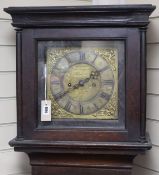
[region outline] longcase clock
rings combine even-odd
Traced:
[[[155,8],[153,5],[114,5],[114,6],[42,7],[11,7],[3,9],[8,13],[11,14],[13,21],[12,25],[16,28],[17,70],[17,137],[10,142],[10,145],[14,147],[15,151],[20,151],[28,154],[32,168],[32,175],[99,175],[103,174],[114,175],[131,175],[132,161],[137,154],[142,153],[151,148],[149,137],[145,132],[146,112],[146,31],[149,20],[149,16]]]

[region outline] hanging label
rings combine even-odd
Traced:
[[[41,103],[41,121],[51,121],[51,100],[42,100]]]

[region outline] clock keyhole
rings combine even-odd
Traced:
[[[71,83],[68,83],[69,88],[71,85]]]

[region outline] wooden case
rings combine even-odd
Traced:
[[[33,169],[33,175],[42,175],[59,174],[64,175],[83,174],[81,175],[89,174],[96,175],[106,173],[114,175],[124,175],[130,174],[133,158],[139,153],[143,152],[151,147],[150,139],[145,132],[146,118],[146,31],[149,20],[149,16],[155,7],[151,5],[120,5],[116,6],[54,7],[11,7],[3,9],[8,13],[11,14],[13,21],[12,25],[16,28],[17,70],[17,137],[9,143],[17,151],[24,151],[29,155]],[[69,125],[70,119],[62,119],[51,122],[39,122],[39,93],[38,88],[41,82],[38,79],[38,65],[39,61],[38,52],[38,42],[43,41],[60,41],[62,40],[81,41],[85,40],[112,41],[120,41],[124,42],[125,52],[120,75],[123,86],[119,89],[120,96],[119,101],[124,107],[117,121],[109,120],[80,120],[76,120],[77,125],[73,122]]]

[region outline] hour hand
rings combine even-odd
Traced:
[[[78,86],[84,86],[85,82],[86,84],[90,79],[91,78],[87,78],[83,80],[80,80],[78,84],[80,85]]]

